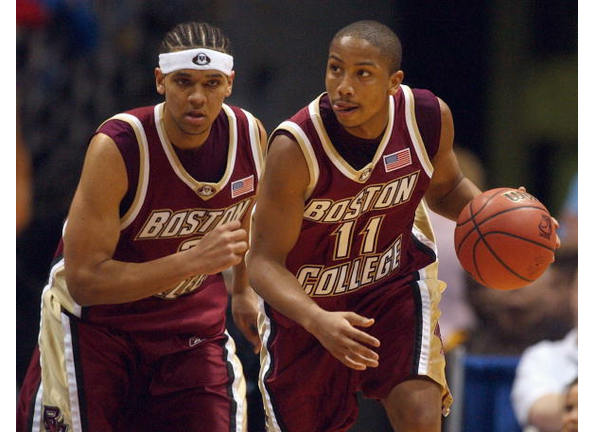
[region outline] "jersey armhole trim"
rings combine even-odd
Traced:
[[[431,178],[433,174],[433,166],[427,152],[416,120],[414,95],[408,86],[401,84],[400,87],[402,88],[406,103],[405,110],[406,124],[417,156],[427,175]]]
[[[262,150],[260,134],[259,128],[255,118],[251,113],[247,111],[242,109],[242,111],[246,116],[248,120],[250,141],[253,159],[255,164],[256,172],[259,180],[262,173],[262,168],[264,165],[264,155]]]
[[[306,190],[305,199],[309,198],[317,184],[319,177],[319,168],[316,156],[310,141],[303,130],[296,123],[289,121],[284,121],[274,130],[270,137],[274,136],[275,131],[281,129],[291,133],[297,142],[305,158],[309,170],[310,178],[309,184]]]
[[[149,162],[148,141],[142,124],[138,118],[132,115],[125,113],[115,115],[111,119],[123,120],[130,125],[135,134],[139,149],[139,173],[138,184],[133,201],[130,207],[120,220],[120,229],[123,230],[133,222],[140,210],[145,199],[148,186],[149,170]]]

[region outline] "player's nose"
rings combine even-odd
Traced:
[[[188,101],[192,104],[193,107],[199,107],[203,105],[206,101],[206,97],[204,93],[198,88],[194,88],[192,92],[190,93],[188,97]]]
[[[353,87],[351,79],[345,74],[341,79],[337,87],[337,90],[340,96],[351,96],[354,92],[354,87]]]

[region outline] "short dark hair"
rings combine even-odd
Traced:
[[[376,21],[368,20],[363,20],[351,24],[344,27],[336,33],[331,42],[332,43],[336,40],[342,37],[349,36],[365,40],[378,48],[382,56],[385,56],[388,62],[390,73],[394,73],[400,69],[402,54],[402,48],[401,43],[397,35],[388,27]]]
[[[166,34],[160,45],[160,53],[166,53],[188,49],[197,48],[205,48],[218,51],[232,55],[231,45],[230,41],[219,28],[204,22],[188,22],[179,24]]]

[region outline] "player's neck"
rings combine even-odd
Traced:
[[[351,127],[343,125],[342,126],[346,132],[355,137],[367,140],[374,140],[379,138],[385,131],[388,122],[387,113],[384,121],[380,122],[367,122],[363,124]]]

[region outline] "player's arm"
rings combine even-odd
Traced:
[[[252,345],[255,353],[259,352],[261,344],[257,329],[258,303],[257,296],[249,284],[245,262],[243,259],[239,264],[233,267],[232,296],[232,315],[235,323]],[[256,119],[259,131],[259,142],[261,154],[265,155],[265,149],[267,138],[267,134],[261,122]],[[242,228],[248,232],[250,231],[253,203],[247,211],[242,220]]]
[[[379,341],[354,326],[371,326],[374,321],[351,312],[329,312],[322,309],[305,293],[295,277],[285,266],[285,261],[288,254],[295,245],[299,235],[303,216],[305,195],[309,180],[309,170],[304,157],[295,141],[285,135],[278,135],[273,138],[267,159],[265,172],[261,180],[252,231],[251,248],[247,256],[248,272],[252,286],[265,301],[278,311],[301,325],[312,334],[339,360],[352,369],[364,369],[369,366],[377,366],[377,354],[365,345],[378,346]]]
[[[70,209],[64,237],[64,250],[66,278],[69,291],[75,301],[82,305],[123,303],[148,297],[163,291],[194,275],[216,273],[240,262],[247,247],[245,231],[241,229],[238,221],[223,225],[210,232],[193,248],[145,263],[132,263],[113,260],[113,256],[119,239],[120,228],[119,205],[128,188],[126,171],[122,156],[111,138],[103,134],[97,134],[91,141],[85,160],[79,184]]]
[[[454,128],[452,116],[450,109],[442,100],[438,98],[441,112],[441,129],[439,147],[437,152],[432,161],[434,169],[433,176],[429,187],[425,195],[429,207],[437,213],[455,221],[463,207],[473,198],[481,193],[471,180],[465,177],[460,168],[453,148],[454,134]]]

